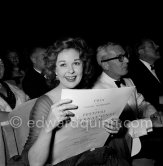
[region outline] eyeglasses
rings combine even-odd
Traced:
[[[120,61],[118,62],[123,62],[125,57],[128,58],[129,58],[128,54],[126,52],[125,54],[121,54],[116,57],[115,57],[108,59],[101,60],[101,62],[106,62],[111,60],[118,59]]]

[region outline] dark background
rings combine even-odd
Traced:
[[[17,48],[21,53],[36,45],[43,45],[47,46],[55,42],[56,39],[65,36],[79,36],[84,38],[91,46],[95,47],[106,41],[113,41],[120,42],[125,45],[128,44],[132,46],[142,37],[148,37],[153,38],[161,47],[162,41],[162,5],[156,1],[153,2],[143,1],[144,3],[138,1],[134,2],[125,2],[114,1],[114,3],[110,3],[111,1],[88,2],[79,1],[71,2],[71,3],[63,1],[50,3],[43,3],[39,2],[33,3],[21,2],[8,2],[1,6],[1,31],[0,29],[1,50],[0,54],[4,54],[7,49],[12,48]]]

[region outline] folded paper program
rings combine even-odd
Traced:
[[[74,90],[66,89],[62,90],[61,99],[71,99],[73,104],[78,106],[78,109],[69,111],[73,112],[76,116],[71,118],[71,122],[65,125],[59,130],[56,132],[54,145],[55,147],[53,153],[55,157],[55,162],[52,164],[56,164],[66,159],[79,154],[85,151],[104,146],[105,143],[109,135],[109,133],[104,129],[103,120],[114,117],[119,117],[125,106],[129,98],[135,87],[126,87],[122,88],[102,89],[79,90]]]

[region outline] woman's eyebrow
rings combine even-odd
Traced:
[[[74,61],[82,60],[79,58],[78,59],[74,59]]]
[[[60,60],[57,62],[67,62],[64,60]]]

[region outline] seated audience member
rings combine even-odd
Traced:
[[[131,79],[127,78],[123,78],[128,72],[128,64],[129,62],[128,55],[122,47],[121,45],[113,43],[110,42],[103,46],[100,46],[97,50],[97,61],[103,70],[103,71],[101,75],[97,80],[95,83],[93,88],[98,89],[106,89],[111,88],[126,87],[135,86]],[[153,127],[157,128],[158,127],[161,131],[162,130],[163,125],[160,119],[161,118],[162,120],[162,114],[157,112],[155,108],[149,102],[145,101],[143,96],[139,93],[137,91],[135,87],[135,90],[131,96],[130,97],[127,104],[124,109],[120,117],[122,121],[122,122],[126,122],[126,120],[132,122],[128,124],[132,124],[133,120],[142,119],[146,119],[144,118],[150,119],[153,124]],[[161,155],[157,154],[156,153],[158,148],[162,149],[161,148],[163,144],[163,137],[161,133],[162,131],[160,133],[156,131],[154,132],[150,132],[147,136],[143,136],[139,138],[143,143],[145,139],[145,145],[142,146],[147,148],[146,149],[142,148],[144,152],[140,152],[141,155],[137,157],[143,158],[160,159],[161,159]],[[122,128],[114,138],[113,136],[112,142],[115,147],[116,144],[116,148],[119,149],[120,153],[126,154],[125,153],[125,149],[120,149],[121,145],[122,144],[126,142],[121,140],[123,136]],[[111,133],[115,133],[115,127],[116,126],[112,125],[107,129]],[[142,130],[140,130],[141,134]],[[146,133],[143,134],[147,134],[147,131]],[[146,146],[149,145],[151,146]]]
[[[163,56],[161,56],[161,58],[155,62],[155,66],[154,67],[157,75],[161,83],[163,83]]]
[[[30,120],[34,120],[36,122],[44,118],[46,122],[51,122],[55,125],[49,126],[49,127],[45,125],[44,127],[40,128],[36,126],[30,128],[30,133],[22,154],[22,161],[27,165],[33,166],[40,165],[45,165],[48,163],[53,166],[55,162],[54,150],[55,146],[54,145],[55,133],[58,128],[59,131],[59,124],[63,122],[67,123],[70,121],[70,117],[75,115],[69,110],[75,110],[79,106],[73,105],[71,99],[61,100],[61,93],[62,89],[72,89],[76,88],[79,89],[88,88],[91,80],[92,74],[93,69],[91,63],[92,55],[90,51],[88,51],[87,46],[84,40],[79,38],[69,38],[65,40],[56,41],[54,45],[48,49],[47,54],[47,61],[49,56],[52,63],[48,62],[48,67],[49,71],[48,74],[53,75],[48,77],[53,79],[54,75],[59,83],[55,88],[38,98],[33,108],[30,116]],[[58,165],[72,166],[87,165],[94,165],[125,166],[129,166],[128,162],[121,158],[117,158],[115,151],[104,147],[98,148],[92,151],[89,150],[87,151],[67,159],[57,164]],[[50,82],[54,84],[56,82]]]
[[[30,59],[32,63],[32,67],[31,67],[28,69],[22,82],[22,86],[25,93],[29,95],[30,99],[33,99],[39,97],[50,90],[46,82],[46,79],[44,75],[43,76],[43,71],[45,68],[45,62],[44,60],[46,49],[41,47],[35,47],[32,51],[30,55]]]
[[[27,95],[20,89],[16,86],[11,84],[6,81],[3,80],[3,78],[5,71],[5,64],[4,64],[2,59],[0,59],[0,111],[6,112],[10,112],[17,106],[21,104],[29,99],[28,95]]]
[[[6,56],[5,55],[7,68],[6,71],[7,75],[6,79],[12,83],[13,83],[20,88],[22,88],[22,80],[25,74],[25,72],[22,68],[20,58],[18,52],[15,50],[8,50]]]
[[[149,39],[143,39],[136,47],[136,53],[135,51],[136,57],[134,58],[135,57],[131,57],[131,60],[129,66],[129,76],[133,81],[136,86],[138,91],[142,94],[147,101],[148,101],[158,109],[163,109],[163,85],[161,81],[162,81],[160,75],[159,75],[161,71],[157,71],[162,69],[159,67],[158,69],[157,64],[159,63],[160,59],[160,54],[159,47],[153,40]]]

